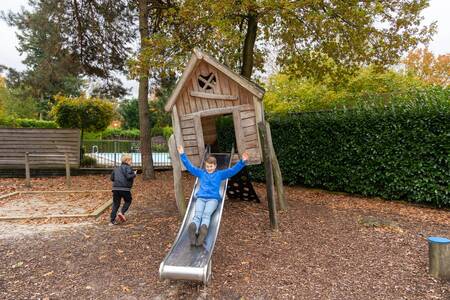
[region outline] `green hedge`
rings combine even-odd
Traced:
[[[88,140],[94,140],[96,139],[101,140],[101,139],[105,140],[122,139],[126,139],[139,140],[140,136],[140,132],[139,129],[130,129],[126,130],[118,128],[107,128],[106,130],[99,132],[86,132],[83,137]],[[173,131],[172,127],[168,126],[164,127],[155,127],[151,129],[151,136],[155,137],[156,136],[164,136],[168,140]]]
[[[3,128],[58,128],[58,125],[53,121],[48,121],[33,119],[28,119],[6,118],[0,118],[0,127]]]
[[[419,93],[408,103],[387,108],[363,108],[354,110],[296,114],[292,115],[274,115],[270,117],[273,142],[286,184],[303,184],[308,186],[371,196],[378,196],[388,199],[398,199],[438,206],[450,206],[450,90],[446,89],[423,93]],[[264,174],[261,166],[252,167],[253,177],[264,181]]]

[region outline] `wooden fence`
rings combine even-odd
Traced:
[[[42,169],[65,168],[66,162],[65,154],[68,154],[69,165],[73,168],[78,168],[80,160],[80,130],[76,129],[52,129],[30,128],[0,128],[0,169],[21,169],[25,168],[25,156],[27,153],[31,154],[29,162],[32,169]]]

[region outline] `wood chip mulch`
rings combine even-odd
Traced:
[[[427,236],[450,236],[450,211],[370,198],[366,198],[299,187],[285,187],[289,210],[278,214],[280,230],[275,232],[270,230],[265,188],[263,184],[255,183],[255,188],[263,203],[226,202],[220,231],[213,256],[213,278],[208,287],[198,283],[159,280],[158,267],[174,240],[181,222],[175,204],[171,171],[157,172],[157,179],[143,182],[139,175],[133,189],[133,202],[126,223],[116,226],[108,226],[109,210],[96,220],[78,219],[68,220],[50,219],[30,221],[0,222],[0,299],[450,299],[450,283],[433,278],[427,273],[428,259]],[[101,190],[111,188],[107,175],[74,176],[72,190]],[[33,190],[65,190],[64,177],[32,179]],[[0,179],[0,195],[25,189],[24,179]],[[186,198],[190,195],[193,179],[188,175],[184,175],[184,186]]]

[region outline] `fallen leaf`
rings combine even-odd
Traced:
[[[129,287],[122,285],[122,291],[125,292],[130,293],[131,291],[131,289]]]
[[[14,265],[11,267],[14,268],[21,267],[23,264],[23,262],[21,261],[19,262],[18,262]]]
[[[52,275],[54,272],[55,271],[51,271],[43,275],[44,277]]]

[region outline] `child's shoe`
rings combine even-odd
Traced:
[[[117,215],[121,222],[125,222],[126,220],[126,218],[123,213],[118,213],[118,215]]]
[[[110,222],[109,225],[110,226],[118,225],[117,221],[113,220],[115,221]]]
[[[188,231],[189,238],[191,245],[195,246],[196,244],[196,230],[197,228],[195,223],[193,222],[189,224]]]
[[[198,246],[202,246],[204,242],[208,232],[208,228],[204,223],[200,228],[199,233],[196,244]]]

